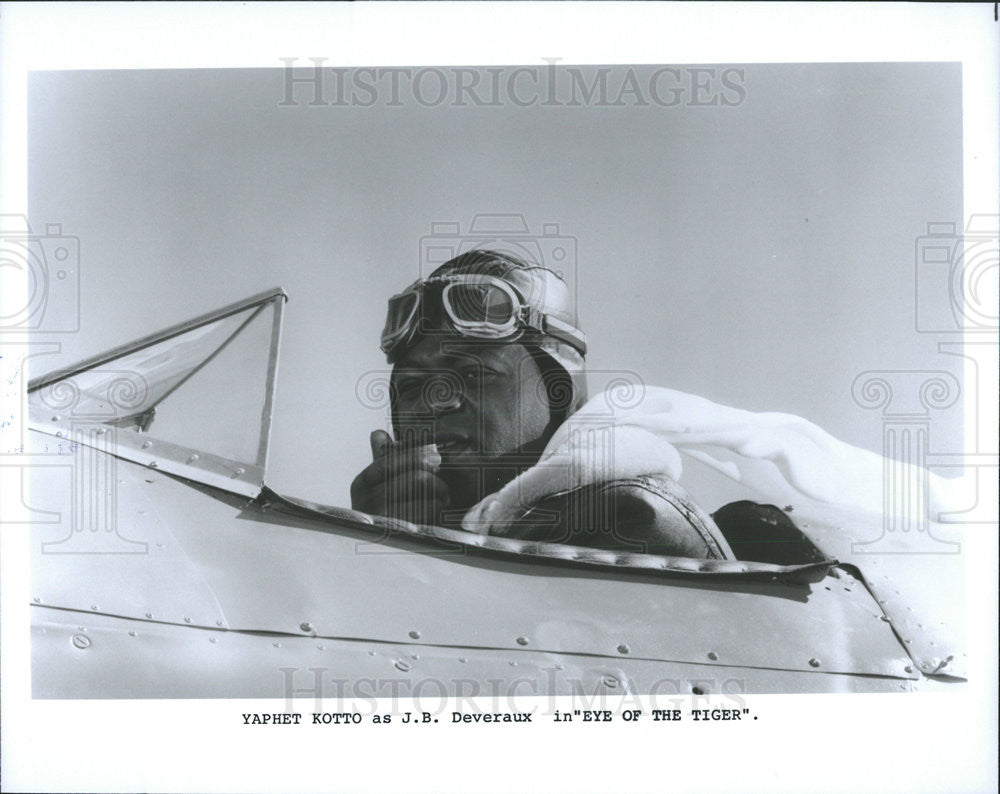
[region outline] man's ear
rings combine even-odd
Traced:
[[[550,418],[547,437],[568,418],[573,409],[574,385],[569,374],[546,354],[539,349],[529,349],[530,352],[540,371],[549,408]]]

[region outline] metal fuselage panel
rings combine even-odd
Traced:
[[[33,527],[32,594],[35,607],[34,690],[37,697],[169,697],[284,696],[289,670],[327,669],[332,680],[437,678],[444,682],[530,679],[546,695],[616,678],[621,689],[647,693],[659,680],[682,691],[695,676],[745,692],[900,691],[920,676],[877,603],[861,582],[841,571],[811,584],[732,577],[678,577],[498,555],[374,533],[266,510],[249,500],[100,453],[111,508],[103,515],[88,514],[79,497],[89,489],[73,485],[74,467],[40,467],[31,484],[31,506],[60,517]]]
[[[911,691],[934,683],[889,677],[750,668],[717,664],[696,664],[532,651],[470,648],[273,635],[191,627],[36,607],[32,628],[32,644],[36,659],[32,682],[34,698],[114,697],[119,698],[293,698],[308,707],[313,699],[366,701],[383,698],[490,698],[502,707],[518,697],[574,696],[583,704],[599,702],[601,698],[628,695],[646,696],[657,708],[669,708],[673,697],[685,697],[676,707],[690,704],[690,695],[720,695],[737,702],[743,694]]]

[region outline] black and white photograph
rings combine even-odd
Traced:
[[[563,3],[365,3],[300,5],[0,6],[4,72],[0,374],[5,387],[0,478],[3,491],[3,781],[12,791],[659,790],[751,791],[987,791],[996,786],[998,220],[996,30],[991,6]]]

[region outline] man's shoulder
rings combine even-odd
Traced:
[[[534,528],[532,536],[547,528],[547,534],[553,541],[593,547],[643,553],[702,558],[732,558],[731,549],[711,517],[695,503],[678,483],[665,475],[649,475],[610,479],[582,486],[546,497],[531,507],[519,523]]]
[[[680,484],[665,474],[651,474],[624,478],[614,478],[589,484],[548,496],[531,506],[520,521],[515,536],[618,551],[701,558],[735,559],[789,565],[817,562],[828,558],[796,525],[785,511],[773,505],[744,500],[729,503],[710,514],[695,501]]]

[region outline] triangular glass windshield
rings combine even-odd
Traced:
[[[150,448],[153,441],[169,443],[157,445],[158,454],[206,453],[234,463],[263,468],[266,462],[283,292],[274,290],[116,349],[29,383],[29,413],[35,425],[65,428],[98,424],[115,426],[120,441],[135,433],[144,442],[127,447]]]

